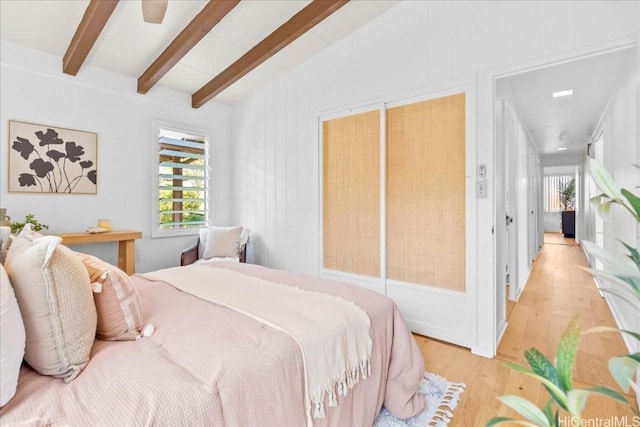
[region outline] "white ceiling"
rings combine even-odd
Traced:
[[[243,0],[168,73],[158,84],[191,94],[195,92],[308,4],[311,0]],[[202,8],[208,2],[204,0],[170,0],[163,24],[150,24],[143,21],[140,0],[121,0],[89,55],[85,63],[137,79]],[[272,80],[285,73],[397,4],[402,0],[352,0],[295,41],[217,96],[216,101],[231,105],[250,95]],[[63,57],[88,4],[89,0],[0,0],[0,39]]]
[[[617,80],[634,50],[627,49],[511,76],[504,78],[513,93],[515,105],[538,147],[543,164],[552,165],[577,164],[614,90]],[[160,80],[159,85],[192,94],[308,4],[310,0],[243,0],[166,75]],[[202,8],[207,0],[170,0],[163,24],[148,24],[143,21],[140,0],[120,0],[85,63],[137,79]],[[352,0],[347,4],[217,96],[216,101],[232,105],[254,93],[265,85],[308,59],[397,4],[402,0]],[[85,0],[0,0],[0,37],[4,40],[40,50],[62,58],[89,2]],[[554,90],[574,88],[574,96],[554,99],[551,94]],[[559,142],[561,132],[568,132],[567,144]],[[555,151],[559,145],[566,145],[568,150],[561,152]]]
[[[525,123],[539,150],[543,165],[565,165],[578,164],[586,150],[589,141],[609,101],[617,87],[616,85],[635,49],[625,49],[511,76],[504,78],[511,90],[516,108]],[[559,98],[552,98],[552,92],[573,88],[573,95]],[[566,142],[560,141],[560,136],[564,131],[569,135]],[[559,146],[567,146],[567,151],[556,151]]]

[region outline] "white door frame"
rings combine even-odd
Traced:
[[[495,325],[497,333],[495,337],[494,348],[499,344],[508,326],[506,315],[506,275],[508,262],[506,256],[505,244],[507,246],[506,219],[506,189],[505,168],[496,168],[494,176],[494,188],[495,206],[494,231],[496,247],[500,246],[500,250],[495,249],[495,270],[496,302],[496,318]],[[500,115],[494,118],[496,133],[494,156],[494,163],[503,165],[506,161],[506,143],[505,102],[503,99],[500,106]]]
[[[516,171],[518,163],[518,156],[519,144],[518,119],[515,112],[508,102],[504,102],[504,135],[505,155],[504,162],[500,165],[505,167],[505,181],[503,184],[505,188],[505,199],[508,200],[508,208],[503,216],[506,223],[506,216],[509,215],[511,223],[506,228],[506,235],[507,239],[505,259],[509,268],[509,293],[508,298],[512,301],[517,301],[519,290],[519,266],[518,262],[519,244],[518,224],[523,218],[519,218],[518,205],[518,192],[516,186]],[[507,123],[511,123],[511,127],[507,126]]]
[[[635,37],[627,37],[620,39],[606,42],[593,46],[577,49],[569,53],[563,53],[535,60],[522,64],[489,70],[478,74],[478,141],[487,141],[492,153],[491,157],[484,157],[488,163],[489,169],[501,167],[495,160],[497,150],[495,125],[496,85],[497,80],[506,77],[552,66],[606,53],[639,46]],[[478,316],[478,341],[474,352],[491,357],[495,356],[499,342],[499,332],[496,327],[498,314],[497,290],[498,282],[496,275],[496,261],[504,258],[504,247],[496,241],[495,222],[492,227],[493,252],[492,285],[492,299],[479,297]],[[490,216],[485,206],[480,209],[478,221],[484,223],[489,216],[496,222],[506,214],[499,211],[500,206],[494,198],[495,189],[490,192],[493,204]],[[499,177],[499,173],[495,169],[492,176]],[[478,229],[479,234],[486,234],[486,230]],[[479,275],[488,273],[488,271],[479,271]],[[477,163],[482,163],[484,159],[480,158]],[[486,343],[492,343],[490,348]]]

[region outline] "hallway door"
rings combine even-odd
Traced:
[[[518,275],[518,252],[517,211],[516,182],[517,150],[518,136],[514,114],[509,105],[505,101],[503,105],[505,145],[504,166],[505,180],[504,184],[505,188],[505,206],[506,210],[505,221],[505,230],[506,240],[505,247],[507,283],[509,287],[508,299],[515,301],[517,297]]]

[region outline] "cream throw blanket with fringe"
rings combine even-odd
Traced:
[[[226,269],[204,264],[193,264],[188,266],[170,268],[140,275],[149,279],[167,282],[178,289],[200,298],[229,308],[242,313],[266,325],[290,335],[299,345],[303,355],[306,383],[305,395],[307,424],[312,425],[312,412],[314,418],[325,418],[324,401],[326,395],[330,407],[337,406],[336,394],[345,395],[359,380],[369,375],[372,343],[369,333],[370,320],[366,313],[354,303],[335,296],[271,282]]]

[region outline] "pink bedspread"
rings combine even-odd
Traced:
[[[27,366],[22,367],[16,396],[0,410],[0,425],[144,426],[149,425],[196,426],[305,426],[303,366],[299,347],[293,339],[239,313],[185,294],[162,282],[153,282],[134,276],[144,309],[145,322],[156,325],[156,332],[152,337],[134,342],[95,342],[90,363],[77,379],[67,385],[61,380],[39,375]],[[314,420],[314,426],[371,426],[383,403],[395,416],[406,418],[422,410],[425,400],[415,393],[424,372],[423,358],[394,303],[388,298],[362,288],[247,264],[223,263],[219,265],[267,280],[330,293],[354,302],[367,312],[371,320],[372,355],[371,360],[371,376],[354,387],[346,397],[339,397],[339,407],[327,409],[327,418]]]

